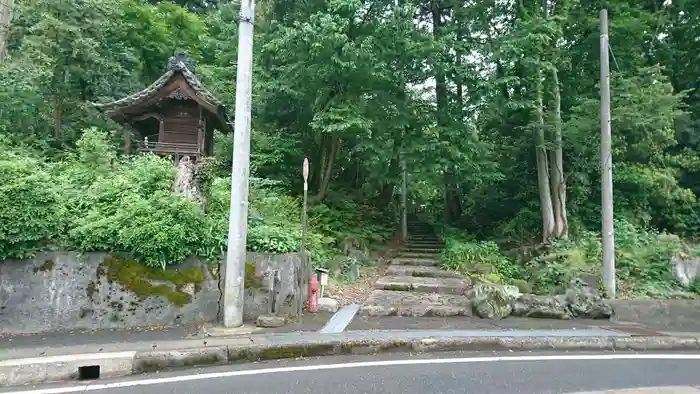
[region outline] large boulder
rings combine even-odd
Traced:
[[[548,296],[539,296],[531,294],[523,294],[514,302],[512,314],[515,316],[526,317],[541,318],[560,319],[564,320],[571,319],[573,316],[567,304],[566,295]]]
[[[510,315],[513,306],[513,302],[520,296],[520,292],[516,286],[504,285],[485,282],[479,282],[466,294],[472,301],[474,313],[481,318],[492,319],[501,319]]]
[[[687,287],[694,283],[697,277],[700,276],[700,259],[690,256],[684,256],[678,255],[672,257],[670,261],[674,277],[686,287]]]
[[[613,313],[613,309],[611,304],[600,296],[596,289],[586,285],[574,284],[565,292],[566,301],[569,309],[574,317],[597,319],[607,319],[611,317]]]
[[[607,319],[611,317],[613,313],[613,309],[610,303],[599,295],[595,289],[584,283],[572,282],[564,294],[547,296],[540,296],[529,294],[522,295],[514,302],[512,314],[515,316],[539,318],[567,319],[576,318]]]

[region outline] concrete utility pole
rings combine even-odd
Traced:
[[[603,9],[600,13],[600,86],[601,102],[600,113],[601,135],[601,178],[602,194],[601,198],[602,208],[602,241],[603,263],[603,280],[608,297],[612,299],[616,297],[615,258],[613,212],[612,154],[611,143],[610,75],[609,65],[608,30],[608,19],[607,10]]]
[[[246,256],[247,222],[248,214],[249,168],[251,120],[252,100],[252,64],[253,42],[254,0],[243,0],[241,4],[241,19],[239,25],[239,39],[237,69],[235,119],[234,130],[234,139],[229,226],[227,251],[223,277],[224,281],[223,292],[223,323],[225,327],[237,327],[243,325],[244,289],[244,275]]]

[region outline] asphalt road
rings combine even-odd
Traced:
[[[68,385],[57,385],[7,390],[0,389],[0,393],[51,394],[92,392],[98,394],[365,394],[373,393],[400,394],[456,393],[493,394],[525,393],[532,394],[561,393],[658,386],[700,386],[700,355],[679,354],[663,355],[624,353],[591,354],[587,353],[487,353],[447,353],[423,355],[391,355],[352,357],[334,357],[226,366],[140,376],[116,380],[101,380],[97,382]],[[691,359],[677,359],[684,356]]]

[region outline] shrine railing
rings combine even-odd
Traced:
[[[187,143],[176,143],[160,142],[140,141],[138,146],[140,151],[145,151],[160,154],[196,155],[201,153],[197,144]]]

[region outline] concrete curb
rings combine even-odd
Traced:
[[[416,338],[398,335],[381,338],[344,338],[340,336],[331,336],[282,341],[271,343],[239,345],[200,346],[175,350],[89,354],[80,355],[30,358],[0,361],[0,386],[10,386],[76,380],[80,374],[80,367],[100,366],[100,377],[120,377],[143,373],[198,366],[221,365],[236,363],[302,357],[388,353],[392,352],[403,353],[464,351],[497,351],[501,350],[530,351],[562,350],[567,351],[604,351],[619,350],[642,351],[700,351],[700,343],[697,338],[677,337],[519,337],[512,336],[446,337],[429,336]]]

